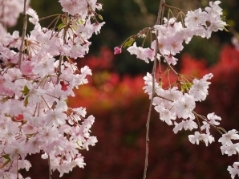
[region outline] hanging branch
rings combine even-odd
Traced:
[[[60,81],[61,69],[61,65],[63,61],[64,56],[62,55],[61,54],[59,61],[57,72],[57,83],[56,81],[57,85]]]
[[[52,179],[51,174],[52,174],[51,171],[51,166],[50,155],[48,153],[48,158],[49,172],[49,179]]]
[[[61,55],[59,61],[57,72],[57,83],[56,81],[57,85],[60,81],[61,69],[61,65],[64,59],[64,57],[65,56]],[[64,44],[68,43],[66,42],[67,28],[69,27],[65,27],[63,30],[63,40]],[[68,14],[66,14],[66,19],[68,19]]]
[[[21,64],[24,48],[24,43],[26,35],[27,25],[27,21],[26,6],[26,0],[24,0],[24,8],[23,13],[24,17],[23,18],[23,23],[22,38],[21,45],[19,51],[19,59],[18,61],[19,69],[21,69]]]
[[[158,38],[157,40],[158,32],[157,30],[156,32],[156,43],[155,47],[154,62],[152,72],[152,91],[150,104],[148,112],[146,127],[146,150],[145,159],[144,170],[143,179],[146,179],[147,173],[148,164],[149,148],[149,127],[152,111],[153,99],[155,92],[155,77],[157,62],[158,44]],[[163,6],[165,2],[165,0],[161,0],[160,2],[158,14],[157,19],[155,25],[161,24],[164,10],[163,11]]]

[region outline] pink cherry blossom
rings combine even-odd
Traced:
[[[151,60],[153,60],[154,56],[154,51],[151,49],[147,48],[137,47],[136,43],[134,43],[132,47],[131,45],[127,50],[131,53],[129,54],[133,55],[131,54],[136,55],[137,58],[143,60],[147,63],[149,62],[149,58]]]
[[[98,34],[104,22],[100,22],[93,20],[96,13],[94,11],[103,7],[94,0],[80,1],[68,0],[59,2],[64,6],[63,10],[69,14],[63,14],[65,22],[61,23],[68,23],[68,28],[48,29],[40,26],[37,13],[29,7],[26,13],[30,16],[29,20],[34,26],[33,30],[28,33],[25,39],[24,48],[20,49],[22,40],[19,36],[19,32],[15,31],[11,34],[7,33],[0,24],[0,31],[2,34],[0,41],[0,57],[3,62],[0,68],[0,105],[1,109],[0,114],[0,133],[1,147],[0,151],[1,155],[6,155],[12,161],[0,168],[0,178],[23,178],[16,172],[20,169],[24,169],[29,170],[31,165],[28,161],[23,159],[28,155],[43,152],[46,154],[43,158],[47,159],[50,155],[50,163],[52,170],[58,170],[61,175],[72,170],[75,166],[84,167],[85,163],[83,157],[78,149],[89,149],[89,146],[97,144],[97,138],[91,135],[90,130],[94,122],[94,116],[86,116],[86,108],[81,108],[71,109],[66,102],[69,96],[74,96],[73,89],[88,82],[87,76],[92,74],[91,70],[86,66],[78,69],[77,64],[70,62],[69,58],[82,58],[89,52],[90,38],[93,33]],[[14,23],[11,18],[23,11],[23,0],[19,1],[5,1],[0,4],[6,6],[6,12],[0,19],[7,26]],[[1,157],[0,163],[5,163],[6,158]],[[9,20],[8,25],[5,21],[6,16]],[[11,10],[11,17],[8,13],[7,10]],[[20,55],[22,56],[20,66],[19,61]],[[18,50],[12,50],[13,47]]]
[[[213,113],[209,113],[207,116],[208,119],[210,124],[214,125],[218,125],[221,123],[217,121],[221,121],[221,117],[214,114],[214,111]]]
[[[237,144],[223,145],[220,147],[222,154],[227,154],[229,156],[236,154],[238,154],[239,152],[239,143],[235,143]]]
[[[177,115],[179,118],[188,119],[186,118],[194,119],[195,117],[193,113],[192,112],[196,106],[195,101],[195,99],[191,96],[187,94],[184,94],[181,98],[175,101],[173,105],[173,110]]]
[[[199,142],[202,141],[204,142],[207,147],[209,142],[211,144],[214,140],[214,136],[213,138],[210,134],[206,134],[200,133],[197,131],[193,134],[195,135],[190,135],[188,136],[189,140],[192,144],[196,144],[199,145]]]
[[[37,24],[39,20],[37,13],[31,8],[29,8],[26,13],[32,17],[28,19],[30,20],[29,21],[34,24]]]
[[[222,143],[224,145],[231,145],[232,143],[231,139],[232,140],[239,140],[239,138],[238,131],[234,129],[231,130],[227,132],[228,133],[223,134],[221,138],[220,137],[218,141]]]
[[[177,119],[176,118],[176,117],[175,113],[174,113],[167,109],[161,106],[156,106],[155,109],[158,113],[159,111],[160,117],[159,116],[160,120],[164,121],[165,122],[169,125],[172,125],[173,124],[172,121],[173,120]]]
[[[227,169],[231,175],[231,178],[234,179],[237,174],[239,177],[239,162],[234,162],[233,165],[233,167],[229,166],[228,167]]]
[[[190,131],[194,129],[198,128],[198,126],[196,122],[192,119],[187,119],[189,120],[182,120],[180,123],[174,122],[175,127],[173,128],[173,132],[175,133],[179,133],[177,132],[182,130],[182,129],[186,130],[190,130]]]
[[[209,85],[211,82],[206,81],[210,79],[214,76],[211,73],[206,75],[201,79],[199,81],[198,79],[194,79],[193,82],[193,84],[189,91],[189,94],[193,96],[196,102],[197,101],[201,101],[205,100],[207,95],[208,95],[208,91]]]

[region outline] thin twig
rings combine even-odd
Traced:
[[[61,69],[61,65],[63,62],[64,57],[65,56],[61,55],[59,61],[57,72],[58,73],[57,76],[57,85],[60,81]],[[66,43],[66,37],[67,33],[66,35],[67,31],[67,28],[64,28],[63,31],[63,41],[65,45]],[[68,18],[68,14],[66,14],[66,18]]]
[[[21,69],[21,63],[23,54],[24,44],[25,39],[26,35],[27,25],[27,21],[26,6],[26,1],[28,0],[24,0],[24,8],[23,13],[24,17],[23,18],[23,25],[22,38],[21,45],[19,51],[19,59],[18,61],[19,69]]]
[[[144,168],[143,179],[146,179],[147,173],[148,164],[149,148],[149,127],[151,116],[153,103],[153,99],[155,92],[155,77],[157,62],[158,44],[158,38],[157,40],[158,32],[157,30],[156,33],[156,41],[155,50],[154,63],[152,71],[152,91],[150,104],[147,118],[146,127],[146,148],[145,161]],[[163,5],[165,2],[165,0],[161,0],[159,6],[158,17],[157,15],[156,25],[160,24],[161,20],[163,16],[162,11],[163,13]]]
[[[57,85],[60,81],[61,69],[61,65],[63,61],[64,56],[62,55],[61,54],[59,61],[57,72],[57,83],[56,81]]]
[[[51,166],[50,155],[48,153],[48,158],[49,172],[49,179],[52,179],[51,174]]]
[[[148,11],[145,5],[144,1],[140,0],[134,0],[135,2],[136,3],[137,3],[140,8],[141,13],[145,15],[149,12]]]
[[[18,152],[17,155],[17,167],[16,165],[17,169],[17,179],[19,179],[19,171],[18,160],[19,162],[18,157]]]
[[[40,21],[53,17],[57,16],[61,16],[63,14],[52,14],[54,15],[50,15],[46,17],[40,18],[39,21]]]
[[[157,19],[155,25],[158,25],[162,23],[163,16],[164,10],[164,8],[165,0],[160,0],[159,11],[158,12]]]
[[[228,132],[223,128],[221,127],[218,127],[210,123],[209,122],[207,118],[205,116],[198,114],[194,111],[192,111],[193,114],[201,119],[206,122],[211,126],[222,135]]]
[[[178,76],[179,76],[179,75],[174,68],[170,65],[166,59],[165,60],[165,61],[170,69]]]
[[[174,9],[178,11],[178,12],[182,12],[182,10],[176,7],[172,6],[169,5],[164,3],[164,6],[170,9]]]

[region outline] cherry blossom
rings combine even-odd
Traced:
[[[193,96],[196,102],[197,101],[201,101],[205,100],[207,95],[208,95],[208,90],[210,82],[206,81],[212,78],[213,76],[212,74],[208,74],[206,75],[201,79],[200,80],[196,79],[193,80],[193,84],[189,91],[189,94]]]
[[[0,109],[0,129],[1,156],[0,161],[1,165],[0,178],[24,178],[18,173],[19,169],[29,170],[31,164],[25,159],[28,154],[42,153],[42,159],[49,159],[51,171],[58,170],[61,176],[71,171],[76,166],[83,168],[85,164],[84,159],[79,150],[89,150],[89,146],[94,146],[97,142],[97,138],[91,135],[91,127],[96,119],[91,115],[87,115],[86,108],[69,108],[67,102],[67,98],[74,95],[73,89],[81,85],[88,83],[87,76],[92,74],[91,70],[86,66],[79,69],[72,59],[82,58],[89,52],[90,40],[93,34],[98,34],[105,22],[98,22],[103,19],[96,11],[102,9],[102,5],[95,0],[59,0],[64,14],[59,16],[62,21],[58,26],[50,29],[41,26],[37,13],[27,5],[29,20],[34,26],[23,42],[18,32],[8,33],[4,27],[9,27],[15,24],[19,15],[23,10],[23,0],[17,1],[8,1],[0,0],[0,4],[4,6],[0,21],[4,24],[0,24],[0,32],[3,38],[0,39],[0,58],[2,62],[0,69]],[[210,2],[205,9],[198,8],[187,12],[185,18],[180,19],[173,17],[164,18],[162,23],[147,29],[157,37],[151,42],[150,47],[136,46],[136,39],[132,45],[123,45],[114,49],[115,54],[121,53],[122,47],[126,46],[130,54],[148,63],[155,60],[161,63],[161,58],[176,76],[177,80],[166,87],[162,83],[157,81],[155,75],[148,74],[144,77],[145,83],[144,90],[149,96],[155,109],[159,114],[159,118],[167,124],[173,126],[173,132],[176,133],[182,130],[194,130],[194,134],[188,136],[190,143],[199,145],[200,140],[207,146],[214,141],[214,137],[210,134],[210,125],[215,128],[223,135],[218,141],[222,143],[221,152],[230,156],[239,153],[239,143],[232,142],[239,139],[238,131],[234,129],[227,132],[218,126],[221,118],[212,112],[205,117],[195,112],[196,102],[200,102],[206,99],[212,74],[207,74],[201,79],[189,79],[177,73],[171,65],[177,65],[178,59],[174,57],[184,49],[184,43],[188,44],[195,35],[204,38],[210,38],[212,32],[225,29],[226,23],[221,19],[222,11],[219,5],[220,1]],[[238,174],[238,162],[234,162],[233,167],[229,166],[228,170],[233,178]],[[147,38],[146,30],[142,30],[133,38]]]
[[[21,13],[23,12],[23,8],[24,0],[14,0],[10,1],[0,0],[0,3],[2,7],[6,7],[4,8],[2,8],[1,13],[0,22],[1,22],[6,26],[10,27],[14,26],[17,22],[17,20],[20,14]],[[28,0],[27,2],[27,6],[28,6],[30,1]]]
[[[239,162],[234,162],[233,165],[233,167],[229,166],[228,167],[227,169],[231,175],[231,178],[234,179],[237,174],[239,177]]]
[[[239,140],[239,138],[238,131],[237,131],[234,129],[231,130],[227,132],[228,133],[223,134],[221,138],[220,137],[218,141],[222,143],[224,145],[230,145],[232,144],[232,140],[231,142],[232,138],[234,140]]]
[[[172,120],[175,120],[176,118],[176,117],[175,113],[172,112],[165,108],[161,106],[156,106],[155,109],[158,113],[159,111],[160,117],[159,116],[160,120],[165,121],[168,125],[172,125],[172,123],[173,125]]]
[[[148,48],[137,47],[136,43],[134,43],[133,46],[129,47],[128,50],[130,53],[131,54],[137,55],[136,56],[137,58],[143,60],[147,63],[149,62],[149,58],[151,60],[153,60],[154,56],[154,51],[152,49]]]
[[[1,154],[0,162],[2,165],[0,171],[0,178],[23,178],[17,170],[22,169],[30,170],[31,164],[25,159],[28,154],[43,153],[42,158],[50,160],[50,167],[52,171],[58,170],[61,176],[70,171],[77,166],[82,168],[85,165],[83,156],[80,154],[80,150],[89,150],[89,146],[94,146],[97,142],[97,138],[91,135],[91,127],[96,119],[91,115],[87,116],[86,109],[81,107],[74,109],[68,107],[67,100],[69,96],[74,96],[73,89],[81,85],[88,83],[87,76],[92,75],[91,70],[86,66],[78,69],[77,64],[73,62],[71,58],[80,58],[85,56],[89,51],[89,47],[91,43],[89,40],[93,33],[98,34],[104,22],[98,22],[97,19],[101,16],[94,11],[99,10],[103,7],[94,0],[87,0],[83,1],[59,1],[63,6],[63,11],[68,12],[61,15],[62,23],[56,28],[47,29],[41,26],[37,13],[32,9],[28,7],[26,12],[29,17],[29,20],[34,26],[33,30],[25,38],[23,49],[21,49],[21,44],[22,40],[17,31],[10,34],[5,31],[2,24],[0,24],[0,30],[3,36],[0,40],[0,58],[2,62],[0,68],[1,75],[0,80],[1,84],[0,89],[0,129]],[[4,12],[0,18],[4,25],[9,26],[14,24],[19,13],[23,11],[23,0],[21,1],[5,1],[0,3],[6,7]],[[7,10],[11,10],[11,16]],[[10,20],[5,23],[5,19]]]
[[[209,113],[207,116],[207,120],[208,119],[210,124],[213,125],[217,126],[218,125],[221,123],[217,121],[221,121],[221,117],[216,115],[215,115],[214,111],[213,113]]]
[[[188,136],[189,140],[191,143],[199,145],[199,142],[202,141],[204,142],[207,147],[208,145],[208,143],[212,143],[214,141],[214,137],[209,134],[206,134],[200,133],[197,131],[193,134],[195,135],[190,135]]]
[[[196,107],[195,100],[193,97],[187,94],[183,94],[185,95],[183,96],[179,99],[174,102],[173,107],[173,111],[175,111],[175,112],[179,118],[181,118],[188,119],[186,118],[194,119],[195,117],[193,113],[192,112],[195,107]]]
[[[189,120],[182,120],[180,123],[174,122],[175,127],[173,128],[173,132],[176,133],[179,131],[183,130],[182,129],[186,130],[190,130],[190,131],[194,129],[197,129],[198,127],[197,123],[192,119],[187,119]]]
[[[223,145],[220,147],[222,154],[227,154],[229,156],[236,154],[239,152],[239,143],[235,143],[237,144]]]
[[[154,61],[154,66],[152,74],[148,73],[143,78],[145,82],[145,86],[143,88],[144,92],[148,94],[155,111],[159,113],[159,119],[169,125],[173,126],[173,132],[177,133],[182,130],[187,130],[194,131],[194,134],[190,134],[188,138],[191,143],[199,145],[200,140],[207,146],[215,140],[210,132],[211,128],[216,129],[222,136],[218,141],[222,144],[220,148],[222,153],[230,156],[239,153],[239,143],[233,143],[233,140],[239,140],[238,130],[233,129],[228,132],[220,126],[221,117],[217,116],[214,112],[209,113],[206,117],[196,112],[196,103],[203,101],[206,99],[213,74],[205,74],[201,79],[185,76],[182,74],[177,73],[173,66],[175,66],[179,60],[174,57],[184,49],[184,43],[188,44],[194,36],[199,36],[203,38],[210,38],[212,33],[215,32],[224,30],[227,25],[222,19],[222,9],[219,5],[222,1],[217,1],[211,2],[204,9],[200,8],[188,11],[185,16],[181,15],[185,13],[177,8],[178,12],[176,15],[168,16],[166,17],[158,16],[164,20],[150,28],[146,28],[135,35],[130,37],[134,37],[134,44],[129,47],[129,44],[124,44],[120,47],[127,47],[127,49],[131,55],[136,55],[137,58],[149,63],[149,60]],[[150,48],[137,46],[136,43],[137,38],[147,38],[147,34],[143,31],[147,29],[156,36],[154,40],[151,40]],[[229,166],[228,169],[233,179],[238,174],[239,162],[234,162],[233,167]],[[232,43],[238,48],[238,38],[234,36]],[[168,6],[165,2],[161,5],[166,9],[163,10],[167,11],[167,7],[171,11],[172,6]],[[115,46],[115,54],[121,53],[121,48]],[[172,82],[170,78],[172,74],[169,72],[172,72],[175,76],[175,80]],[[166,71],[161,65],[162,61],[166,63]],[[168,83],[165,84],[163,80],[165,77],[169,78]],[[149,55],[145,51],[150,49],[153,54]],[[159,67],[157,70],[156,63],[160,63]],[[146,124],[147,134],[149,129]],[[152,56],[158,57],[155,60]],[[149,117],[146,122],[149,123]],[[144,166],[148,166],[146,162]]]

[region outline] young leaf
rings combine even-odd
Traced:
[[[21,92],[26,96],[27,96],[30,90],[29,89],[25,84],[23,91]]]
[[[125,48],[131,46],[135,40],[135,39],[131,37],[132,38],[130,38],[124,43],[123,48]]]
[[[62,23],[58,25],[57,28],[59,30],[60,30],[66,26],[66,24]]]

